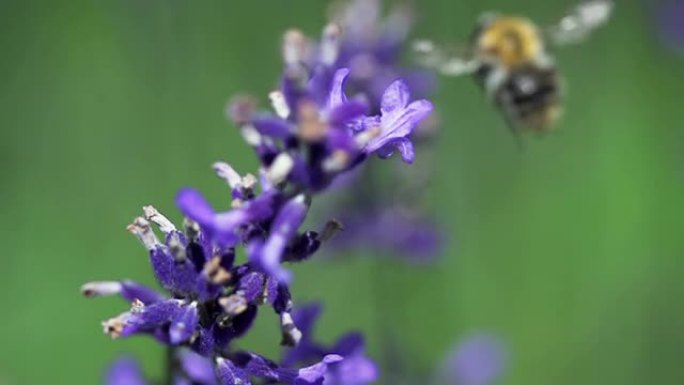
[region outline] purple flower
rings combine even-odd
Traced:
[[[325,376],[325,385],[363,385],[375,382],[379,376],[379,369],[375,362],[368,358],[365,354],[365,343],[361,334],[357,333],[349,333],[338,340],[331,350],[337,352],[346,358],[336,365],[332,366]]]
[[[427,119],[433,106],[425,100],[410,102],[409,91],[420,96],[429,95],[434,88],[434,77],[425,71],[409,68],[402,64],[401,58],[414,17],[408,7],[394,7],[386,17],[382,15],[380,0],[352,0],[339,7],[333,18],[333,23],[327,27],[319,41],[312,41],[297,31],[292,31],[285,37],[286,68],[283,84],[308,84],[309,91],[285,92],[288,110],[296,110],[296,101],[306,95],[324,95],[328,84],[333,84],[330,101],[348,101],[343,90],[361,100],[370,113],[354,120],[352,125],[357,133],[355,142],[362,145],[362,155],[376,154],[382,158],[388,158],[397,150],[405,162],[414,163],[416,144],[426,145],[433,134],[433,123]],[[332,207],[327,216],[340,218],[346,230],[342,235],[345,241],[333,244],[379,249],[412,259],[424,261],[433,258],[441,249],[442,237],[434,224],[423,212],[420,202],[425,200],[424,183],[431,173],[429,161],[424,154],[421,161],[410,170],[403,169],[392,173],[383,172],[392,178],[391,187],[379,186],[375,182],[379,176],[371,163],[362,165],[359,175],[344,193],[348,197],[338,206]],[[335,136],[343,149],[330,158],[329,164],[359,164],[352,157],[354,145],[346,136]],[[393,232],[382,225],[369,211],[376,213],[411,212],[398,226],[402,231]],[[298,75],[311,72],[315,74],[312,82],[297,81]],[[321,96],[308,96],[315,100],[323,100]],[[391,200],[387,188],[392,188]],[[374,236],[364,236],[369,230]],[[286,87],[291,91],[298,87]]]
[[[290,184],[313,194],[318,193],[329,187],[336,177],[358,166],[372,153],[377,153],[385,159],[397,148],[406,162],[412,162],[414,158],[410,136],[420,122],[428,116],[432,109],[432,104],[424,100],[409,103],[409,92],[405,84],[398,80],[387,89],[382,110],[376,115],[366,115],[368,108],[364,100],[347,97],[344,88],[350,73],[346,68],[322,68],[326,80],[316,80],[321,75],[296,61],[290,65],[298,67],[293,76],[286,72],[283,90],[274,92],[271,96],[276,116],[257,114],[247,122],[241,125],[242,134],[255,149],[262,162],[263,177],[271,187]],[[243,214],[221,214],[226,218],[221,218],[195,194],[189,197],[187,206],[196,206],[195,212],[186,208],[184,212],[198,222],[228,237],[236,227],[255,216],[251,211],[264,212],[250,208]]]
[[[241,206],[225,212],[219,213],[215,212],[210,205],[198,191],[188,188],[182,190],[177,194],[176,201],[179,208],[187,218],[197,222],[208,238],[212,239],[222,246],[227,247],[234,247],[239,240],[238,234],[236,232],[240,226],[244,225],[250,222],[256,222],[266,220],[272,215],[272,195],[265,194],[256,199],[246,202]]]
[[[221,377],[224,385],[229,385],[238,384],[237,380],[243,380],[247,374],[279,383],[290,385],[322,385],[329,366],[344,360],[338,355],[333,354],[324,356],[320,361],[312,365],[299,369],[294,369],[282,368],[274,362],[256,354],[248,353],[241,353],[234,356],[230,364],[225,360],[219,359],[219,371],[225,371],[226,375]],[[234,370],[239,367],[241,370]]]
[[[351,71],[350,84],[353,90],[362,93],[368,97],[376,112],[383,94],[389,85],[398,78],[404,79],[410,88],[419,95],[428,95],[434,87],[435,82],[432,75],[425,71],[405,67],[401,63],[401,55],[406,43],[407,37],[413,23],[413,14],[407,6],[394,7],[387,16],[383,18],[380,0],[352,0],[335,15],[335,22],[339,23],[345,32],[341,37],[339,53],[335,63],[335,67],[348,67]]]
[[[294,321],[300,326],[303,333],[303,338],[297,346],[287,349],[281,362],[284,367],[289,367],[299,363],[307,363],[318,360],[327,355],[334,354],[341,355],[344,359],[329,366],[325,374],[324,385],[363,385],[371,383],[377,380],[379,373],[377,365],[365,355],[365,343],[362,335],[358,333],[349,333],[339,338],[333,346],[326,346],[317,342],[313,338],[313,329],[321,311],[320,305],[310,304],[297,309],[293,314]]]
[[[388,205],[384,207],[376,208],[369,207],[363,212],[340,213],[340,220],[346,228],[332,240],[331,245],[339,252],[347,252],[363,244],[365,249],[371,249],[377,255],[385,254],[405,258],[407,262],[422,263],[431,262],[436,254],[440,254],[443,244],[443,240],[437,226],[434,222],[413,210]],[[361,207],[367,206],[369,202],[360,203]]]
[[[380,130],[377,136],[371,138],[364,149],[368,153],[376,152],[383,158],[389,157],[396,149],[400,152],[403,160],[408,163],[412,163],[415,157],[413,145],[409,137],[420,122],[424,120],[432,111],[432,104],[426,100],[420,100],[409,103],[410,95],[408,88],[404,82],[397,80],[389,86],[383,95],[381,107]]]
[[[136,361],[130,358],[122,358],[113,363],[110,367],[106,375],[105,382],[106,385],[147,385],[148,383],[144,378],[139,366]]]
[[[181,350],[175,354],[174,359],[177,363],[181,371],[175,375],[172,379],[174,385],[217,385],[218,383],[216,372],[214,366],[210,360],[189,351]],[[152,382],[146,380],[143,375],[137,362],[130,358],[120,358],[112,364],[107,372],[105,380],[105,385],[146,385]]]
[[[442,374],[449,382],[461,385],[487,385],[492,384],[502,375],[508,364],[508,359],[507,352],[502,342],[497,338],[488,334],[475,334],[468,337],[456,346],[455,350],[447,357]]]
[[[210,360],[191,351],[181,351],[178,359],[183,372],[193,384],[210,385],[215,385],[218,383],[217,378],[216,371],[213,364]]]

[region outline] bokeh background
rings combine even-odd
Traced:
[[[418,375],[431,372],[454,343],[472,331],[492,331],[507,341],[513,361],[501,384],[673,384],[682,382],[683,331],[684,179],[684,57],[661,43],[656,17],[659,1],[619,1],[614,20],[586,43],[558,51],[557,58],[568,82],[567,113],[557,132],[519,146],[470,79],[441,79],[435,102],[443,120],[440,136],[434,147],[435,177],[427,187],[430,207],[447,229],[448,244],[436,265],[416,266],[361,252],[346,259],[322,260],[298,267],[293,293],[299,302],[322,299],[327,307],[317,333],[326,341],[352,327],[367,331],[371,354],[384,361],[384,335],[395,335],[395,351],[406,357],[405,371]],[[265,100],[280,71],[279,41],[282,32],[293,25],[316,35],[326,19],[326,0],[237,1],[117,0],[26,1],[2,0],[0,4],[0,227],[0,384],[97,384],[108,362],[124,351],[143,359],[150,375],[160,374],[161,349],[148,339],[112,341],[102,334],[99,322],[123,310],[126,305],[115,299],[89,301],[79,297],[79,285],[88,280],[126,277],[153,284],[144,249],[124,229],[144,204],[152,203],[175,220],[181,220],[172,203],[176,190],[185,184],[200,188],[214,203],[224,198],[225,189],[208,168],[214,160],[227,160],[243,171],[257,165],[235,128],[224,120],[224,103],[235,93],[247,91]],[[467,36],[481,11],[496,10],[525,14],[539,21],[553,21],[573,0],[434,0],[415,1],[419,19],[413,36],[452,42]],[[255,331],[243,344],[274,357],[278,355],[276,317],[264,311]]]

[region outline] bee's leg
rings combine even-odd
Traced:
[[[526,145],[524,138],[524,127],[520,124],[517,112],[514,106],[512,95],[508,92],[502,91],[497,94],[496,103],[501,111],[503,120],[508,127],[514,138],[519,149],[524,150]]]

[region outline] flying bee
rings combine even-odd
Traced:
[[[548,46],[572,44],[583,41],[590,33],[608,20],[613,6],[611,0],[590,0],[579,4],[555,24],[546,28],[541,28],[532,21],[524,17],[495,14],[486,14],[481,17],[466,48],[460,53],[451,53],[428,40],[416,41],[414,48],[422,65],[433,68],[448,76],[472,75],[488,97],[501,112],[505,120],[515,133],[528,132],[544,133],[549,131],[555,126],[562,112],[563,83]]]

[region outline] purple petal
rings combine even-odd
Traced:
[[[276,217],[271,227],[271,233],[264,245],[260,248],[255,248],[254,252],[250,256],[250,261],[268,274],[283,282],[289,282],[291,278],[291,273],[281,267],[281,259],[286,246],[296,233],[299,227],[305,218],[308,208],[304,201],[304,197],[301,195],[292,199],[286,203]]]
[[[268,302],[272,305],[274,305],[278,299],[279,295],[280,295],[279,290],[279,286],[280,286],[276,280],[272,278],[267,278],[266,289],[267,287],[267,298]],[[289,292],[288,290],[288,294],[289,296]]]
[[[291,128],[290,123],[285,120],[279,118],[267,116],[262,116],[256,118],[252,120],[252,124],[257,130],[261,134],[269,137],[283,139],[289,137],[291,134]]]
[[[274,362],[263,357],[252,353],[244,353],[240,355],[241,366],[251,375],[269,380],[291,385],[318,385],[322,384],[329,365],[342,361],[342,357],[335,355],[326,355],[321,362],[298,370],[281,368]]]
[[[368,103],[361,100],[352,100],[346,102],[340,103],[330,110],[328,118],[329,124],[334,127],[341,127],[353,120],[361,117],[367,113],[369,108]]]
[[[176,200],[177,205],[184,215],[200,224],[203,230],[209,232],[212,236],[216,237],[216,242],[224,246],[232,246],[237,240],[237,236],[233,233],[237,227],[249,221],[261,219],[269,214],[272,197],[271,194],[265,194],[247,204],[242,208],[220,213],[216,213],[213,209],[200,193],[193,189],[187,188],[181,190],[178,194]]]
[[[195,292],[199,275],[195,267],[191,261],[187,259],[177,261],[168,253],[166,248],[160,247],[150,252],[150,261],[155,275],[160,284],[166,289],[177,295],[187,295]]]
[[[120,337],[126,337],[141,333],[148,333],[153,332],[157,329],[163,327],[177,317],[181,313],[182,309],[180,301],[173,299],[138,308],[135,308],[129,312],[119,317],[124,323],[123,327],[120,332]]]
[[[243,210],[245,210],[250,221],[260,221],[269,219],[273,213],[274,208],[273,208],[275,200],[279,193],[274,190],[270,190],[264,192],[254,199],[248,202],[243,206]]]
[[[358,152],[358,146],[352,135],[345,129],[335,129],[329,131],[326,139],[326,143],[328,148],[331,153],[337,150],[341,150],[347,153],[351,153]]]
[[[281,381],[281,378],[278,365],[274,362],[264,357],[251,353],[238,353],[234,359],[237,365],[243,368],[248,373],[254,376],[275,381]]]
[[[415,153],[413,144],[409,139],[404,139],[396,142],[396,147],[399,151],[402,157],[403,161],[409,164],[413,163],[415,159]]]
[[[122,287],[121,296],[129,302],[133,302],[134,300],[138,300],[148,305],[166,300],[164,296],[153,289],[141,284],[129,280],[121,281]]]
[[[243,294],[247,302],[252,302],[263,295],[264,291],[264,277],[263,273],[255,272],[251,272],[240,278],[238,286],[238,290],[243,292]]]
[[[379,370],[376,363],[364,355],[362,350],[354,354],[345,356],[343,361],[331,366],[325,375],[324,385],[363,385],[375,382],[379,376]]]
[[[175,319],[181,312],[184,308],[182,305],[181,301],[175,299],[171,299],[163,302],[157,303],[147,306],[143,306],[141,310],[138,310],[140,316],[139,321],[141,325],[146,325],[146,327],[156,327]]]
[[[215,385],[217,382],[217,378],[215,370],[210,360],[200,355],[190,351],[184,351],[180,356],[180,363],[184,373],[194,382],[203,385]]]
[[[336,71],[333,77],[332,85],[328,101],[327,109],[330,111],[346,102],[347,100],[346,94],[344,92],[344,87],[350,72],[349,68],[341,68]]]
[[[421,100],[410,103],[406,108],[394,110],[388,113],[383,114],[381,120],[381,134],[370,140],[365,150],[368,152],[374,152],[381,148],[388,143],[398,139],[406,138],[410,135],[417,125],[431,113],[432,109],[432,104],[426,100]]]
[[[123,358],[114,362],[110,367],[106,375],[105,381],[106,385],[147,385],[148,383],[144,378],[140,369],[140,368],[135,360],[128,358]]]
[[[184,188],[179,191],[176,197],[176,203],[180,211],[187,217],[198,223],[203,227],[213,227],[213,224],[215,212],[211,206],[197,190],[190,188]]]
[[[170,342],[176,345],[188,341],[194,333],[199,321],[199,317],[196,302],[183,307],[173,319],[170,326],[169,331]]]
[[[410,94],[407,84],[402,80],[397,80],[392,83],[389,86],[385,91],[382,97],[381,106],[381,111],[383,115],[398,110],[404,109],[408,104],[410,98]]]
[[[222,385],[250,385],[251,383],[249,378],[246,372],[238,367],[230,360],[218,357],[217,360],[217,372],[219,380]]]
[[[377,151],[378,156],[384,159],[386,159],[392,156],[395,150],[399,150],[403,161],[409,164],[413,163],[415,159],[415,155],[413,143],[407,138],[401,138],[393,141],[389,142],[379,149]]]
[[[322,384],[328,371],[328,366],[339,362],[343,360],[341,356],[333,354],[329,355],[326,355],[321,362],[305,368],[299,369],[294,384],[301,385],[315,385]]]
[[[174,284],[175,262],[174,258],[162,248],[157,248],[154,250],[150,251],[150,261],[154,274],[158,281],[166,290],[174,290]]]
[[[333,77],[332,68],[325,66],[317,66],[313,69],[313,73],[306,87],[306,95],[309,100],[313,100],[318,106],[325,106],[329,99],[331,87],[334,80]],[[300,101],[304,98],[300,97]],[[297,105],[293,108],[299,107]]]

